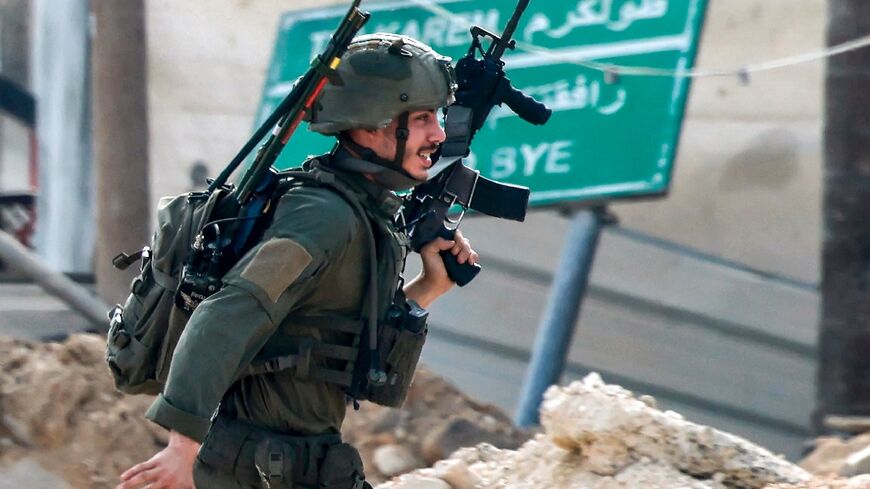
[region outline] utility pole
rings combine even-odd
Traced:
[[[63,272],[91,273],[93,269],[95,235],[92,131],[89,20],[88,0],[30,0],[33,38],[32,85],[36,101],[35,128],[38,145],[34,166],[37,191],[37,211],[35,245],[41,257],[52,269]]]
[[[6,78],[10,79],[22,87],[29,88],[30,84],[29,77],[29,51],[25,48],[29,39],[29,25],[28,20],[30,12],[30,7],[27,0],[0,0],[0,71]]]
[[[826,416],[835,415],[870,416],[870,89],[870,49],[861,49],[829,58],[825,89],[826,105],[824,139],[824,218],[821,291],[822,295],[822,313],[820,329],[817,381],[817,402],[814,425],[818,432],[824,431],[823,423]],[[870,34],[870,3],[865,0],[828,0],[827,45],[834,45]]]
[[[120,302],[128,292],[132,270],[125,273],[117,270],[111,265],[111,259],[121,251],[132,252],[144,245],[149,229],[148,128],[147,103],[146,46],[144,0],[92,0],[93,23],[92,58],[94,135],[94,156],[96,179],[96,196],[95,201],[97,228],[95,262],[98,296],[110,303]]]

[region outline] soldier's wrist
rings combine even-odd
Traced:
[[[169,434],[168,446],[178,449],[186,453],[192,452],[195,455],[201,444],[197,441],[173,429]]]
[[[439,297],[451,289],[454,283],[448,279],[444,280],[435,279],[425,273],[421,273],[407,284],[403,290],[407,298],[416,301],[422,308],[427,308]]]

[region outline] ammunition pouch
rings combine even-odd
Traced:
[[[385,383],[381,385],[368,383],[361,397],[377,404],[390,407],[401,407],[407,396],[428,332],[427,320],[428,312],[412,301],[407,301],[405,308],[393,304],[387,314],[387,322],[381,325],[378,338],[380,362],[386,375]]]
[[[270,489],[289,489],[299,487],[325,489],[361,489],[366,487],[362,461],[358,451],[350,445],[341,442],[340,434],[329,434],[305,436],[290,436],[269,431],[239,420],[229,420],[223,415],[217,415],[199,451],[200,462],[243,483]]]

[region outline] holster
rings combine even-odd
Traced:
[[[329,434],[305,436],[291,436],[272,432],[242,421],[228,419],[222,414],[215,418],[199,452],[200,462],[218,471],[231,476],[240,482],[269,489],[313,488],[322,489],[362,489],[366,486],[361,457],[355,447],[341,442],[340,434]]]

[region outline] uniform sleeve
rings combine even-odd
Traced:
[[[224,277],[224,288],[201,303],[193,313],[176,347],[165,388],[145,414],[148,419],[197,440],[202,440],[208,430],[210,419],[221,399],[238,375],[250,362],[283,320],[299,303],[306,291],[317,285],[318,273],[336,261],[346,249],[360,226],[351,208],[341,197],[324,188],[296,188],[283,197],[275,213],[273,222],[258,245],[251,249]]]

